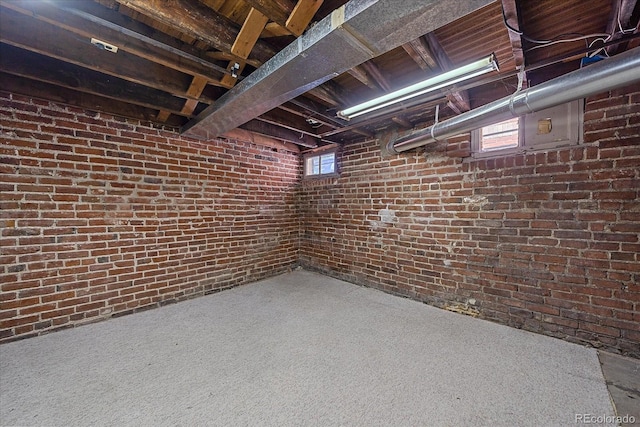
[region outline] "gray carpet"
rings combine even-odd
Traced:
[[[0,425],[90,426],[303,425],[393,426],[532,426],[575,425],[575,414],[614,415],[595,350],[438,309],[305,271],[297,271],[271,279],[150,311],[0,346]]]

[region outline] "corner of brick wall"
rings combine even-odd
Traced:
[[[375,141],[346,145],[340,159],[342,175],[330,182],[302,181],[299,199],[302,226],[301,265],[342,279],[418,300],[446,309],[476,315],[497,322],[640,358],[640,90],[628,87],[587,99],[584,120],[584,144],[480,160],[469,159],[469,135],[453,138],[446,143],[383,159]]]
[[[199,141],[180,137],[175,130],[0,92],[0,341],[8,341],[158,306],[209,293],[284,272],[298,263],[299,225],[295,200],[300,176],[298,153],[229,140]]]

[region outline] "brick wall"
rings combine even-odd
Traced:
[[[334,276],[456,311],[640,357],[640,195],[640,93],[625,89],[592,98],[586,104],[584,145],[481,160],[470,160],[468,136],[450,139],[447,143],[382,160],[377,140],[346,145],[339,156],[340,177],[299,182],[299,158],[292,152],[221,139],[207,144],[179,137],[173,130],[0,93],[1,142],[0,165],[0,342],[153,307],[277,274],[298,263]]]
[[[588,344],[640,357],[640,93],[629,88],[589,99],[586,104],[584,145],[480,160],[470,160],[468,136],[458,137],[427,151],[417,150],[382,160],[377,140],[345,146],[340,159],[340,178],[303,181],[300,194],[301,232],[301,264],[346,280],[426,302],[433,305],[573,341]]]
[[[298,154],[242,142],[221,140],[205,143],[179,137],[175,131],[105,115],[92,113],[2,93],[0,97],[0,184],[1,198],[0,227],[0,339],[4,341],[161,305],[270,276],[288,269],[298,260],[299,227],[294,195],[299,181]]]

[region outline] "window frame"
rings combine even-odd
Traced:
[[[304,154],[303,159],[303,179],[318,179],[330,177],[334,177],[339,176],[338,165],[338,149],[335,147],[330,149],[325,150],[308,152]],[[333,155],[333,165],[334,163],[333,171],[328,173],[322,173],[322,156]],[[312,158],[319,158],[319,173],[315,174],[315,173],[310,174],[308,166],[309,162]]]
[[[585,103],[584,99],[579,99],[570,102],[529,114],[518,117],[518,146],[514,147],[484,151],[480,151],[481,145],[481,127],[470,132],[471,159],[482,159],[514,154],[555,149],[583,144],[584,138],[584,107]],[[531,124],[530,120],[534,120],[537,115],[553,114],[550,110],[559,108],[560,106],[566,107],[566,113],[569,117],[567,127],[566,139],[542,141],[529,138],[531,131]],[[528,124],[529,130],[525,129]]]
[[[492,149],[492,150],[481,151],[482,137],[481,132],[484,127],[472,130],[471,132],[471,154],[473,158],[483,158],[492,157],[496,155],[510,154],[524,151],[526,148],[524,145],[524,117],[518,117],[518,144],[514,147]],[[512,119],[507,119],[506,121]]]

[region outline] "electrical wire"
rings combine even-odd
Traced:
[[[640,25],[640,21],[635,27],[627,29],[623,29],[620,19],[620,12],[622,8],[622,0],[618,0],[618,6],[616,10],[616,19],[618,26],[619,30],[619,34],[625,35],[633,33],[637,31]],[[610,34],[605,38],[598,38],[594,40],[590,43],[588,47],[590,48],[598,41],[602,41],[603,45],[613,39],[616,34],[617,34],[614,27],[611,34]],[[603,52],[609,58],[609,54],[606,48],[603,46],[588,55],[589,59]]]
[[[519,35],[525,40],[537,45],[526,50],[526,52],[561,43],[574,42],[584,40],[590,48],[596,41],[601,40],[603,44],[611,40],[617,32],[615,28],[613,29],[611,34],[605,33],[594,33],[585,35],[577,33],[569,33],[561,34],[549,40],[539,40],[528,36],[521,31],[515,28],[508,23],[504,8],[502,6],[502,15],[504,24],[507,29]],[[628,34],[637,30],[638,26],[630,29],[623,29],[621,23],[620,18],[621,0],[619,0],[619,5],[616,18],[619,30],[623,35]],[[601,48],[590,55],[594,56],[600,52],[603,48]],[[589,43],[586,42],[591,38],[597,38]],[[568,36],[576,36],[569,38],[564,38]]]
[[[609,55],[605,47],[603,46],[588,55],[589,58],[592,58],[602,52],[608,57],[609,57]],[[587,46],[592,49],[594,43],[597,43],[595,42],[600,41],[604,44],[603,45],[607,42],[608,42],[611,37],[612,36],[606,37],[608,38],[601,37],[594,40]]]
[[[627,34],[632,33],[637,30],[640,25],[640,20],[638,23],[634,28],[631,28],[626,30],[622,28],[622,25],[620,19],[620,11],[622,7],[622,0],[619,0],[618,4],[619,6],[617,9],[617,17],[618,29],[619,27],[621,33],[623,34]]]
[[[527,49],[527,52],[538,49],[546,47],[560,43],[572,42],[584,40],[587,40],[591,38],[597,37],[601,38],[602,37],[607,37],[607,42],[611,35],[604,33],[594,33],[586,35],[581,35],[577,37],[566,39],[562,39],[551,41],[547,43],[537,45]]]

